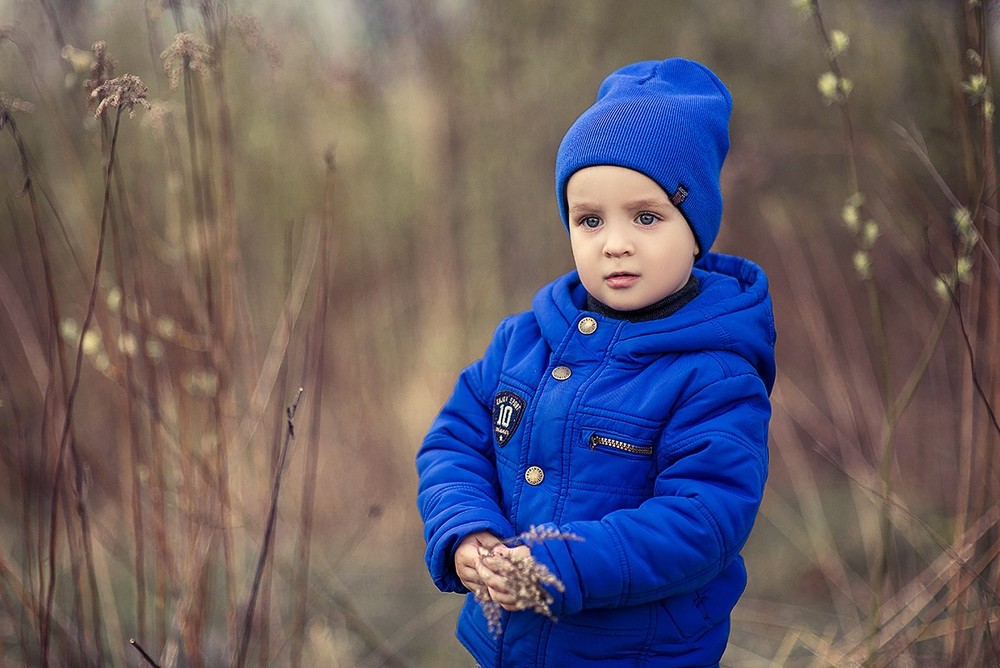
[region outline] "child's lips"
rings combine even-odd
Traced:
[[[605,282],[609,287],[617,289],[626,288],[635,284],[639,279],[639,275],[626,272],[615,272],[605,276]]]

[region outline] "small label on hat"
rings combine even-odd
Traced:
[[[675,192],[671,197],[670,200],[673,205],[678,206],[685,201],[688,195],[688,191],[683,184],[679,184]]]

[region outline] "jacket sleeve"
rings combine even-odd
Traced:
[[[763,494],[767,470],[767,427],[771,413],[768,392],[759,376],[750,370],[715,381],[687,397],[675,411],[659,445],[660,471],[654,483],[654,495],[636,508],[616,511],[597,521],[572,522],[558,528],[578,535],[583,541],[550,540],[533,546],[533,555],[565,583],[565,593],[551,591],[556,599],[552,609],[555,614],[571,614],[583,609],[635,605],[694,591],[714,579],[738,554],[750,534]]]
[[[503,539],[514,534],[513,527],[500,508],[498,475],[494,458],[491,403],[506,345],[506,320],[498,328],[483,358],[462,370],[452,394],[432,424],[416,457],[418,484],[417,504],[424,523],[424,536],[427,544],[425,559],[434,583],[442,591],[467,592],[454,571],[454,554],[459,542],[470,533],[486,530]]]

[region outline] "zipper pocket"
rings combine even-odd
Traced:
[[[635,445],[619,440],[593,433],[590,437],[589,442],[590,449],[594,450],[602,446],[635,455],[649,456],[653,454],[653,447]]]

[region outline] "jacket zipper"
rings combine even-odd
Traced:
[[[594,450],[599,446],[607,447],[628,453],[638,455],[652,455],[653,451],[653,446],[638,446],[619,440],[599,435],[594,432],[589,439],[590,450]]]

